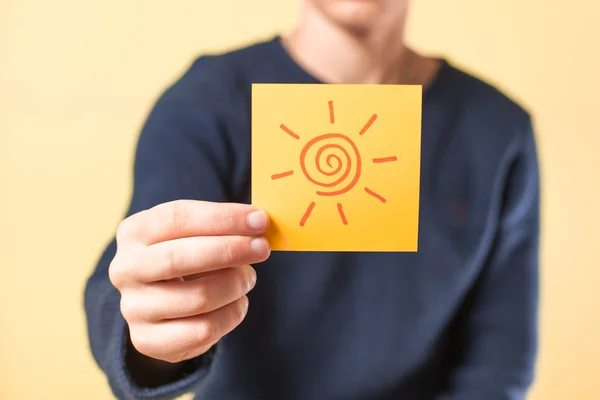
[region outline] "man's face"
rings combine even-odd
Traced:
[[[353,31],[358,32],[366,32],[385,21],[386,24],[399,24],[404,23],[407,7],[409,0],[306,0],[318,9],[330,20],[336,24]]]

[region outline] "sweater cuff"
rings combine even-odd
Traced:
[[[109,353],[112,360],[109,364],[109,368],[113,370],[109,372],[109,383],[113,392],[118,399],[127,400],[170,400],[194,391],[209,373],[214,351],[212,349],[207,353],[199,357],[186,361],[190,364],[182,369],[181,376],[172,382],[161,386],[150,388],[141,387],[137,385],[131,375],[126,362],[126,355],[129,345],[129,334],[127,324],[119,312],[117,323],[115,325],[115,336],[117,340],[113,341],[114,346]]]

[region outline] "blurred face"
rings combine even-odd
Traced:
[[[356,33],[365,33],[377,26],[386,25],[403,24],[406,16],[409,0],[305,0],[312,6],[319,10],[325,17],[335,24],[352,31]]]

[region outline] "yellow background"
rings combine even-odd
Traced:
[[[252,204],[265,209],[270,214],[271,222],[268,237],[273,250],[324,251],[416,251],[418,234],[421,119],[421,86],[377,85],[287,85],[268,84],[252,86]],[[350,161],[339,151],[325,151],[319,159],[327,171],[326,156],[334,154],[342,157],[341,172],[328,178],[317,171],[315,160],[316,152],[328,144],[339,144],[349,153]],[[349,176],[335,187],[320,187],[309,181],[300,166],[300,154],[306,145],[310,149],[305,156],[307,174],[318,182],[333,182],[343,174],[350,162]],[[356,147],[356,151],[349,142],[339,138],[327,138],[310,145],[310,140],[329,133],[344,134]],[[316,191],[333,192],[349,187],[348,192],[333,196],[319,196]],[[398,161],[386,163],[373,163],[373,158],[396,156]],[[304,226],[300,226],[300,221],[312,201],[315,205]],[[291,170],[295,173],[280,179],[272,180],[271,175]],[[359,133],[374,114],[378,117],[363,135]],[[385,204],[365,192],[365,187],[384,197]],[[296,139],[279,128],[282,123],[300,138]],[[361,169],[355,186],[350,188],[358,168],[357,150]],[[344,226],[336,204],[341,204],[347,221]],[[334,124],[330,122],[329,100],[333,104]]]
[[[82,303],[82,288],[97,256],[124,211],[130,193],[132,152],[138,129],[159,90],[184,69],[195,53],[219,50],[267,36],[292,24],[296,14],[296,1],[266,0],[177,1],[141,0],[82,1],[78,0],[1,0],[0,11],[0,399],[111,399],[103,377],[92,362],[87,346]],[[452,59],[505,88],[535,112],[543,172],[543,208],[541,348],[538,376],[531,400],[591,400],[600,397],[600,326],[599,177],[600,123],[598,119],[600,4],[597,0],[560,1],[556,0],[416,0],[410,31],[411,41],[423,49],[452,55]]]

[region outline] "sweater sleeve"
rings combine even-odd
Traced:
[[[437,400],[523,400],[534,376],[534,367],[537,349],[538,264],[539,220],[539,181],[538,164],[533,132],[529,121],[525,134],[521,133],[517,139],[518,154],[510,169],[504,191],[501,216],[495,242],[483,271],[461,312],[460,330],[464,345],[460,362],[452,374],[451,389]]]
[[[135,156],[133,193],[127,216],[161,203],[178,199],[191,199],[213,201],[230,201],[228,185],[230,170],[230,149],[215,109],[215,104],[219,102],[218,87],[209,94],[216,81],[199,70],[199,59],[177,82],[164,92],[150,113],[140,135]],[[114,238],[100,258],[86,285],[84,299],[90,345],[94,358],[107,377],[110,386],[116,398],[129,400],[148,399],[171,399],[187,392],[200,390],[200,386],[210,377],[210,358],[206,355],[165,369],[166,364],[135,354],[130,342],[127,325],[120,312],[120,294],[109,281],[108,268],[115,254],[116,247]],[[143,375],[144,381],[152,384],[140,384],[139,375]]]

